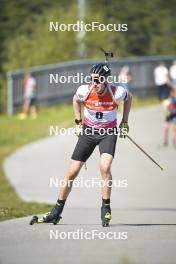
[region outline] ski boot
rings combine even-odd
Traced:
[[[112,219],[111,215],[111,211],[110,204],[103,204],[101,208],[101,214],[102,226],[104,227],[108,227],[109,225],[110,220]]]
[[[49,212],[45,214],[41,217],[35,216],[33,216],[29,224],[32,225],[36,223],[53,223],[55,225],[59,222],[62,217],[61,218],[62,209],[63,211],[63,206],[61,204],[57,203],[56,204],[51,211],[52,212]]]

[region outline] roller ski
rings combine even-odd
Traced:
[[[101,208],[101,214],[102,226],[104,227],[108,227],[111,219],[112,219],[111,212],[110,204],[103,204]]]
[[[59,222],[62,217],[61,216],[62,211],[63,209],[63,205],[58,203],[52,208],[54,209],[50,210],[52,211],[45,214],[40,217],[35,215],[36,216],[33,216],[29,224],[31,225],[35,224],[48,223],[53,223],[55,225]]]

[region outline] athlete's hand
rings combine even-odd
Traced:
[[[129,127],[127,122],[124,122],[122,121],[119,126],[120,130],[120,138],[126,138],[126,136],[127,136],[129,131]]]
[[[75,127],[75,132],[76,136],[80,137],[79,136],[81,135],[82,129],[82,124],[80,123],[81,124],[77,124]]]

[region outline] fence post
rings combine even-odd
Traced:
[[[8,103],[7,107],[8,107],[7,111],[9,116],[12,116],[14,111],[13,104],[13,79],[11,73],[8,73]]]

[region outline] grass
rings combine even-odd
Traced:
[[[18,120],[17,115],[10,117],[6,115],[0,116],[0,220],[3,220],[30,215],[39,213],[40,212],[47,212],[50,207],[50,205],[42,203],[28,202],[22,201],[17,194],[14,189],[10,184],[4,174],[3,169],[3,163],[5,158],[21,146],[22,146],[36,140],[49,135],[49,127],[50,125],[62,127],[68,127],[74,125],[74,119],[72,107],[71,105],[63,105],[58,107],[44,108],[40,109],[37,119],[33,120],[29,117],[25,120],[22,121]],[[133,107],[139,107],[151,105],[157,103],[157,100],[154,98],[150,98],[146,100],[140,100],[134,97],[133,103]]]

